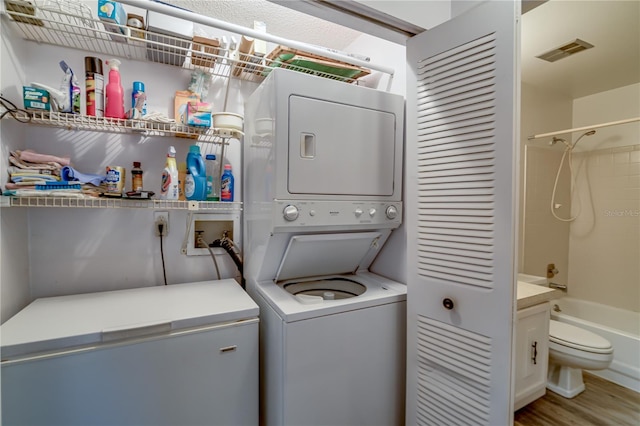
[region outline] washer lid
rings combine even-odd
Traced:
[[[550,341],[564,346],[585,351],[599,353],[608,353],[612,351],[612,346],[608,340],[592,332],[575,326],[570,324],[564,323],[554,320],[550,320],[549,329]]]
[[[282,259],[275,278],[275,282],[297,278],[354,273],[359,269],[367,269],[380,248],[378,242],[381,236],[381,232],[358,232],[356,233],[328,234],[296,235],[291,238]]]

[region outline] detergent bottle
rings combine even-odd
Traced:
[[[119,70],[120,61],[116,59],[110,59],[105,62],[110,68],[107,87],[105,91],[106,95],[106,104],[104,113],[105,117],[117,118],[121,119],[125,118],[124,99],[124,91],[121,82],[121,78]]]
[[[185,180],[185,195],[188,200],[195,200],[202,201],[206,200],[207,191],[206,172],[204,161],[200,153],[200,148],[196,145],[191,145],[187,157],[187,174]]]
[[[179,194],[178,171],[175,158],[176,151],[174,147],[170,145],[167,155],[166,163],[162,175],[162,181],[160,197],[161,199],[170,200],[178,200]]]
[[[220,200],[226,202],[234,202],[234,177],[232,173],[232,166],[229,164],[225,164],[223,173],[221,179],[221,193]]]

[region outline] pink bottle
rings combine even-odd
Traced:
[[[104,116],[107,117],[123,119],[125,118],[124,100],[124,91],[121,82],[121,77],[119,71],[120,60],[115,59],[110,59],[105,62],[110,68],[107,87],[105,91],[106,97]]]

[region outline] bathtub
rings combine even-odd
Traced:
[[[593,332],[605,338],[611,342],[614,348],[614,359],[608,370],[594,371],[589,372],[640,393],[640,313],[625,310],[575,298],[566,297],[551,301],[551,318],[559,321],[568,323]]]

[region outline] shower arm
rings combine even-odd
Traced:
[[[533,135],[528,137],[528,140],[532,140],[547,137],[564,134],[582,131],[587,130],[591,130],[599,128],[630,123],[633,122],[640,121],[640,117],[636,117],[634,118],[626,119],[622,120],[609,122],[595,125],[557,131],[548,133]]]

